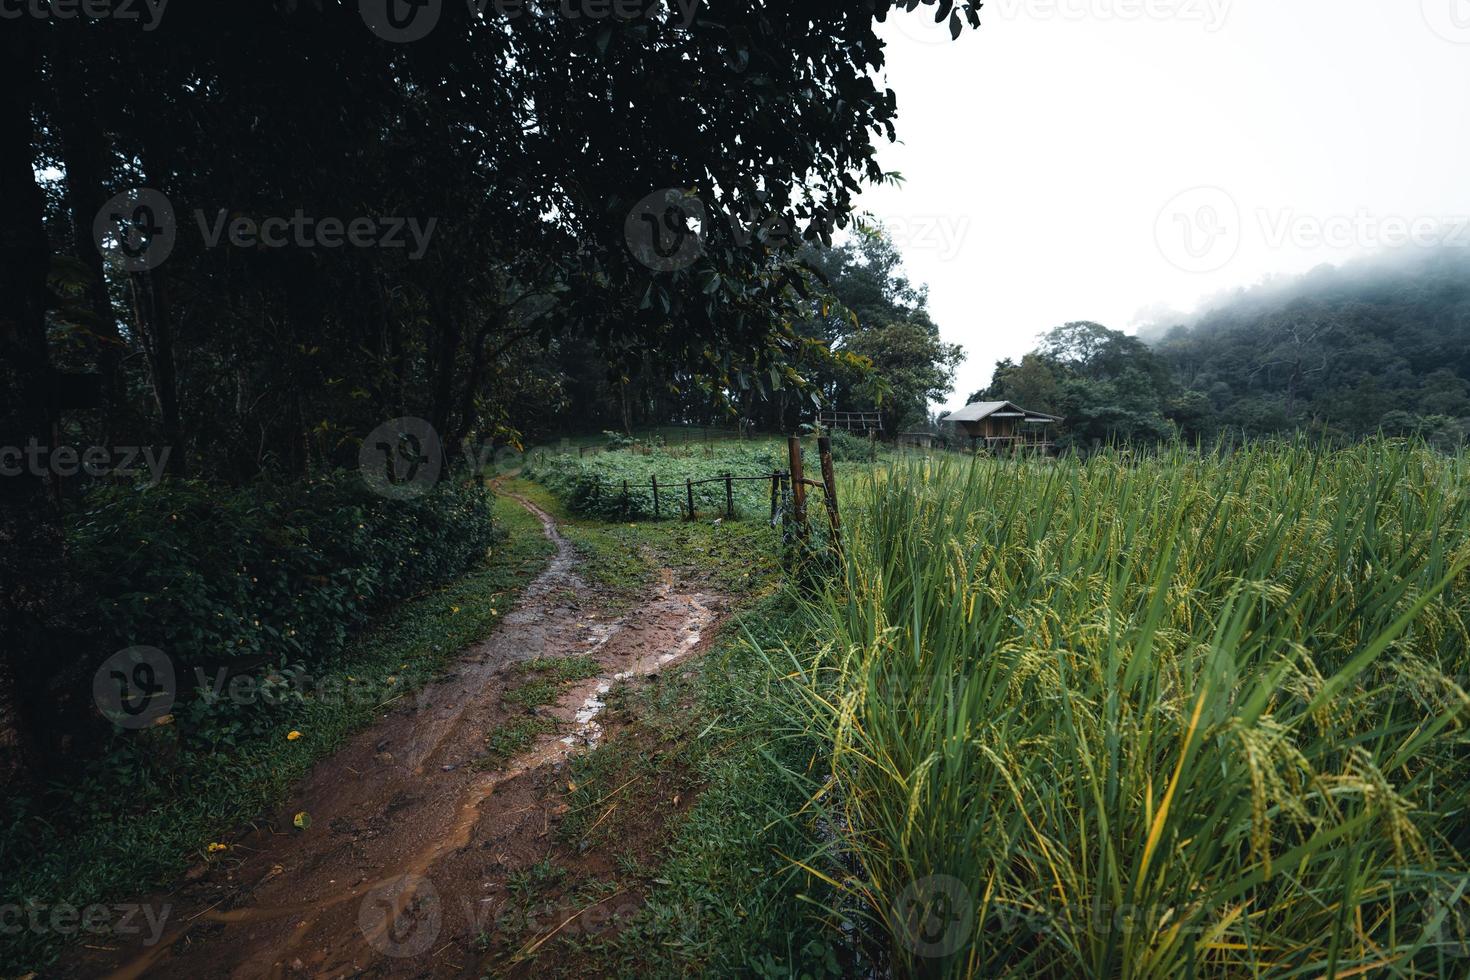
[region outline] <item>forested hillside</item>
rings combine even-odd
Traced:
[[[1110,439],[1214,438],[1226,432],[1255,436],[1303,430],[1350,438],[1373,434],[1420,435],[1445,448],[1464,442],[1470,424],[1470,258],[1455,249],[1421,255],[1320,268],[1303,276],[1277,280],[1219,298],[1186,322],[1158,323],[1132,337],[1093,323],[1072,323],[1049,332],[1034,353],[998,365],[992,385],[973,397],[1006,397],[1031,408],[1066,415],[1065,441],[1082,447]]]

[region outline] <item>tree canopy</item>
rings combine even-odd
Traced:
[[[656,387],[686,413],[807,386],[795,365],[835,356],[802,330],[823,287],[807,256],[850,222],[858,189],[883,178],[876,150],[896,135],[898,96],[880,84],[885,52],[874,25],[894,12],[978,26],[978,0],[876,0],[862,4],[666,0],[638,6],[569,2],[415,4],[403,22],[380,0],[158,5],[131,19],[120,4],[85,4],[64,16],[34,4],[0,33],[0,445],[166,446],[169,473],[225,484],[306,476],[355,462],[362,437],[389,418],[425,418],[451,454],[482,440],[506,442],[579,403],[600,422],[614,400],[629,419],[637,386]],[[11,559],[0,582],[0,742],[11,727],[6,701],[19,660],[77,661],[47,617],[67,588],[58,501],[76,488],[31,472],[0,480],[0,539]]]

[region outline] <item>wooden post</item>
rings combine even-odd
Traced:
[[[687,519],[693,521],[695,516],[692,486],[692,478],[686,478],[686,488],[688,512]]]
[[[791,487],[793,502],[793,513],[798,535],[804,538],[807,532],[806,488],[803,481],[804,476],[800,438],[794,436],[788,438],[788,449]]]
[[[841,549],[841,523],[838,505],[830,438],[824,436],[818,439],[818,446],[825,498],[834,546],[840,555]]]
[[[770,518],[773,523],[777,514],[780,486],[780,474],[778,470],[772,473],[772,479],[770,499]]]
[[[658,492],[658,486],[656,474],[652,474],[651,479],[653,506],[655,519],[658,519],[660,515],[660,506]]]
[[[727,507],[726,514],[727,519],[733,520],[734,515],[733,506],[733,496],[732,475],[729,473],[725,473],[725,487]]]

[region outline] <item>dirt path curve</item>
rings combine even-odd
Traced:
[[[76,965],[76,975],[204,977],[474,976],[503,900],[508,873],[535,863],[551,847],[550,774],[568,754],[599,740],[602,697],[618,681],[655,672],[700,650],[702,638],[724,615],[721,597],[678,590],[670,574],[639,606],[618,619],[605,619],[602,598],[578,575],[576,553],[546,513],[520,496],[514,497],[541,521],[557,552],[491,636],[463,652],[447,673],[316,765],[272,822],[231,845],[228,858],[153,902],[171,904],[166,935],[153,947],[103,951]],[[569,687],[556,705],[535,710],[559,721],[558,730],[498,770],[480,770],[488,733],[524,709],[501,701],[515,663],[533,658],[590,655],[601,665],[601,676]],[[292,829],[289,815],[308,810],[313,823],[305,832]]]

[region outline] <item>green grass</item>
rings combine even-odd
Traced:
[[[533,455],[528,461],[523,475],[546,486],[575,514],[613,520],[682,519],[688,517],[689,480],[698,481],[725,476],[760,477],[764,479],[732,483],[731,494],[737,519],[769,517],[770,480],[764,478],[789,466],[784,443],[778,440],[759,440],[678,446],[629,448],[599,453],[580,458],[574,454]],[[692,487],[696,517],[712,519],[727,515],[726,487],[722,481]],[[659,508],[655,515],[651,478],[659,479]]]
[[[799,643],[802,620],[792,598],[780,588],[780,534],[763,520],[627,522],[573,515],[553,492],[528,480],[505,483],[555,516],[586,562],[582,573],[606,588],[632,596],[647,589],[661,566],[678,570],[680,578],[732,596],[738,611],[703,658],[662,674],[658,682],[634,687],[616,685],[608,697],[607,717],[627,725],[595,751],[569,760],[572,790],[559,834],[570,847],[611,849],[623,886],[648,893],[641,911],[615,935],[556,940],[577,949],[603,975],[668,977],[697,975],[838,976],[840,936],[811,911],[832,901],[828,885],[790,861],[788,855],[809,855],[822,835],[810,812],[800,815],[813,784],[788,776],[788,768],[807,765],[821,750],[820,742],[790,728],[778,705],[780,681],[766,658],[786,642]],[[635,854],[629,827],[656,810],[667,815],[654,856]]]
[[[312,765],[381,713],[382,706],[424,684],[459,650],[487,635],[524,587],[542,568],[552,549],[537,521],[512,501],[496,500],[496,521],[510,533],[480,568],[452,584],[401,604],[352,645],[352,658],[317,670],[315,690],[356,690],[372,696],[312,698],[286,704],[280,711],[245,714],[233,749],[209,754],[178,752],[161,782],[143,754],[176,752],[167,729],[150,730],[148,740],[134,740],[77,779],[55,786],[46,798],[11,797],[4,802],[4,821],[0,836],[0,903],[86,906],[92,903],[128,898],[175,879],[190,863],[205,860],[207,844],[227,838],[234,829],[279,802]],[[28,932],[6,936],[0,951],[0,973],[21,973],[44,966],[55,956],[65,938]],[[292,730],[301,732],[300,739],[286,740]]]
[[[554,703],[558,698],[560,693],[569,683],[597,676],[600,667],[596,660],[589,656],[538,658],[518,664],[515,671],[520,676],[535,675],[507,689],[503,699],[508,703],[528,708]]]
[[[623,708],[658,748],[615,738],[593,753],[573,759],[570,810],[560,832],[570,840],[600,846],[615,845],[622,834],[611,806],[649,786],[696,800],[682,817],[669,823],[667,843],[649,867],[629,853],[622,858],[623,872],[649,890],[643,908],[612,938],[583,944],[604,975],[636,977],[737,976],[839,976],[841,936],[812,912],[834,902],[833,889],[789,859],[818,849],[821,830],[805,803],[812,784],[787,772],[804,767],[821,748],[816,741],[786,724],[778,707],[778,679],[766,656],[794,637],[787,629],[796,618],[790,595],[778,591],[757,600],[722,631],[719,643],[702,658],[667,675],[660,683],[637,692]],[[832,864],[819,857],[813,863],[833,874]],[[633,806],[668,805],[666,800],[629,803]]]
[[[557,519],[561,534],[573,543],[583,561],[582,573],[590,582],[612,592],[616,605],[627,606],[655,581],[659,568],[675,568],[692,574],[726,593],[745,595],[755,583],[765,582],[779,572],[780,553],[779,532],[762,519],[715,522],[711,519],[649,523],[603,520],[596,517],[575,515],[551,490],[528,479],[504,480],[504,488],[527,498]]]
[[[553,719],[530,715],[513,717],[497,727],[486,737],[486,755],[476,760],[471,766],[476,769],[496,768],[515,756],[529,749],[540,735],[553,733],[557,728],[557,724]]]
[[[1470,458],[1438,456],[1419,447],[1380,442],[1328,454],[1303,445],[1258,446],[1223,457],[1174,451],[1153,459],[1107,454],[1086,461],[901,462],[851,483],[844,579],[808,602],[803,614],[822,643],[789,644],[788,720],[822,746],[816,807],[826,814],[853,873],[839,882],[862,916],[867,947],[899,976],[1171,977],[1462,976],[1470,963],[1470,697],[1470,495]]]

